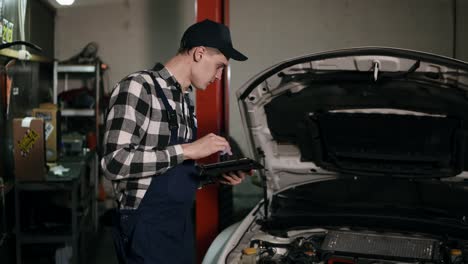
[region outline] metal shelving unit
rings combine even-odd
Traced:
[[[91,117],[95,116],[95,112],[96,113],[94,109],[62,109],[61,112],[61,116],[68,117],[79,116],[86,117]]]
[[[65,91],[69,90],[68,85],[68,81],[73,79],[94,78],[94,97],[95,103],[93,109],[60,108],[61,116],[65,118],[61,122],[66,122],[72,118],[79,117],[85,117],[94,118],[94,131],[96,138],[96,153],[97,157],[94,161],[92,168],[92,174],[96,176],[94,187],[94,193],[93,197],[97,197],[98,192],[99,174],[99,163],[100,151],[99,142],[101,142],[100,126],[101,124],[101,110],[100,106],[101,96],[101,89],[100,85],[101,79],[101,66],[100,62],[90,65],[80,65],[62,64],[55,60],[54,65],[53,80],[54,104],[58,103],[59,80],[64,80],[64,86],[61,90]],[[97,231],[99,221],[98,216],[98,209],[96,198],[93,202],[93,225]]]
[[[56,62],[57,64],[57,72],[66,73],[73,73],[71,72],[80,73],[92,73],[96,72],[98,65],[68,65],[58,64],[58,62]]]
[[[54,104],[58,104],[58,93],[59,89],[58,84],[63,77],[64,85],[61,90],[65,91],[69,91],[68,80],[77,79],[78,74],[82,79],[84,75],[89,78],[95,78],[94,87],[94,94],[95,104],[94,109],[85,109],[63,108],[60,109],[62,117],[95,117],[95,133],[97,142],[100,142],[100,127],[101,119],[100,101],[101,97],[100,92],[100,80],[101,76],[100,69],[100,63],[98,62],[94,65],[77,65],[61,64],[55,60],[54,64],[53,81],[53,92]]]

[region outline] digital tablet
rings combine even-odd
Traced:
[[[231,160],[208,164],[198,165],[200,171],[200,175],[207,177],[221,177],[223,173],[242,171],[248,172],[252,170],[263,169],[264,167],[259,163],[249,158],[241,158],[239,159]]]

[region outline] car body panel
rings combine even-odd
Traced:
[[[298,113],[309,111],[312,116],[314,111],[323,110],[333,113],[370,113],[406,116],[420,116],[429,118],[440,117],[441,122],[444,117],[458,115],[463,120],[468,119],[468,105],[466,101],[466,93],[468,89],[468,63],[427,53],[391,48],[368,47],[335,51],[309,55],[282,62],[256,75],[237,91],[243,125],[248,136],[248,144],[257,161],[265,160],[266,169],[267,187],[270,192],[300,181],[300,177],[309,178],[312,172],[319,174],[334,174],[338,168],[330,169],[309,160],[301,160],[301,149],[285,136],[281,136],[272,128],[278,129],[282,124],[289,126],[288,119],[298,119]],[[409,93],[412,97],[405,98],[405,92],[413,87],[403,88],[389,94],[398,97],[391,100],[379,100],[389,95],[381,91],[371,91],[359,90],[359,95],[342,94],[355,87],[338,88],[331,86],[322,92],[314,92],[310,97],[323,95],[328,101],[322,104],[316,103],[316,108],[291,110],[291,115],[281,116],[287,113],[286,109],[282,111],[281,104],[277,103],[276,109],[272,109],[273,102],[288,93],[299,97],[309,89],[308,84],[314,83],[307,79],[297,80],[302,75],[311,74],[310,80],[324,78],[325,73],[332,73],[336,71],[340,74],[347,73],[357,73],[371,78],[375,77],[377,81],[410,71],[430,81],[432,94],[436,90],[444,97],[442,102],[436,94],[428,96],[424,89]],[[449,177],[462,171],[447,172],[444,167],[437,177],[443,177],[445,172]],[[375,93],[372,97],[363,103],[366,93]],[[292,107],[295,101],[294,97],[287,106]],[[274,128],[274,121],[272,116],[279,116]],[[291,128],[284,133],[293,133],[295,128]],[[425,105],[416,101],[419,96],[421,102],[427,102]],[[356,75],[346,78],[362,78]],[[433,98],[434,102],[428,102],[427,98]],[[435,101],[438,107],[431,108]],[[451,109],[446,109],[448,105],[453,105]],[[340,101],[335,98],[348,98]],[[378,70],[375,69],[375,64],[379,65]],[[373,85],[373,81],[369,80],[369,85]],[[331,83],[336,76],[331,76]],[[269,116],[268,111],[275,113]],[[279,138],[284,142],[276,142]],[[432,75],[437,75],[435,80]]]

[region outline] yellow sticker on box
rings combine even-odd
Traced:
[[[28,129],[25,133],[24,137],[19,141],[18,140],[18,145],[22,156],[27,156],[31,150],[37,140],[39,136],[38,133],[30,129]]]

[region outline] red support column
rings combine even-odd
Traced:
[[[211,133],[227,135],[228,113],[229,106],[228,103],[229,94],[227,88],[227,74],[228,69],[225,69],[223,80],[217,81],[209,86],[205,91],[196,89],[196,111],[198,122],[198,138],[202,137],[207,134]],[[219,207],[218,196],[219,186],[216,184],[205,187],[197,192],[196,196],[195,217],[195,226],[197,254],[197,263],[201,263],[202,259],[211,243],[219,232]],[[227,24],[228,12],[229,4],[228,0],[197,0],[196,14],[197,22],[206,19],[210,19],[217,22]],[[198,161],[202,163],[218,162],[219,157],[214,155]]]

